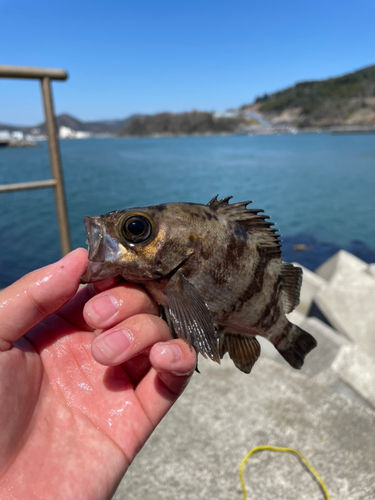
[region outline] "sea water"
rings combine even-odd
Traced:
[[[263,209],[282,234],[285,241],[318,241],[344,248],[354,241],[366,248],[375,248],[375,135],[296,134],[296,135],[138,138],[71,140],[60,141],[60,145],[67,199],[69,222],[73,247],[85,246],[86,236],[81,216],[103,214],[115,209],[177,201],[206,203],[217,193],[220,197],[233,196],[233,202],[253,200],[252,207]],[[58,259],[61,255],[53,189],[34,190],[0,194],[0,289],[29,271]],[[50,179],[47,142],[35,148],[0,149],[0,184]]]

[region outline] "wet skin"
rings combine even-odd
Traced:
[[[67,498],[101,499],[110,498],[130,463],[156,426],[183,390],[195,368],[196,354],[181,340],[171,340],[167,325],[158,316],[158,307],[142,288],[113,279],[87,286],[76,294],[80,277],[87,267],[87,252],[79,248],[57,263],[31,273],[0,293],[0,394],[1,400],[0,423],[0,496],[2,500],[12,499]]]

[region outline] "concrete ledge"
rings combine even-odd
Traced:
[[[332,371],[341,379],[350,386],[365,399],[375,408],[375,360],[356,346],[350,345],[341,348],[339,353],[332,365]]]
[[[181,500],[204,499],[226,500],[243,498],[238,476],[239,466],[246,453],[255,446],[268,444],[295,448],[301,451],[321,475],[333,499],[368,500],[375,497],[375,435],[374,430],[375,412],[354,403],[348,399],[337,395],[297,373],[293,373],[268,359],[258,360],[250,376],[239,372],[225,359],[221,367],[209,361],[200,361],[201,375],[195,374],[188,388],[136,458],[114,496],[114,500]],[[293,456],[265,452],[252,457],[245,468],[244,475],[249,498],[268,500],[289,500],[294,497],[303,500],[322,500],[322,491]]]
[[[335,393],[347,398],[356,403],[374,411],[374,406],[369,402],[365,399],[355,390],[337,375],[331,368],[328,368],[323,371],[319,372],[312,380],[318,384],[330,390]]]
[[[330,368],[340,350],[343,346],[348,345],[349,341],[335,331],[317,318],[308,318],[299,326],[312,335],[318,341],[318,346],[309,353],[305,359],[301,372],[305,376],[312,378],[325,369]]]
[[[369,264],[368,267],[367,272],[372,276],[375,278],[375,263],[371,263],[373,264]]]
[[[365,271],[368,266],[365,262],[344,250],[341,250],[334,255],[315,270],[315,274],[328,281],[332,279],[336,273],[349,272],[358,272]]]
[[[366,272],[360,271],[353,272],[347,269],[335,273],[328,284],[317,292],[315,299],[316,303],[323,314],[334,328],[358,344],[364,350],[369,354],[375,357],[375,279]]]

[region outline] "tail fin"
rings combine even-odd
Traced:
[[[292,340],[285,344],[284,344],[282,348],[275,346],[278,351],[284,358],[293,368],[300,369],[303,365],[305,356],[314,348],[317,346],[317,342],[314,337],[297,326],[290,324],[292,336]],[[289,333],[288,335],[289,339],[291,336]]]

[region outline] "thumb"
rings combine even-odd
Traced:
[[[56,311],[71,299],[78,289],[80,277],[85,271],[88,262],[86,249],[78,248],[57,262],[28,274],[7,288],[0,292],[0,352],[10,349],[11,343],[17,340],[33,327],[39,323],[45,318]]]

